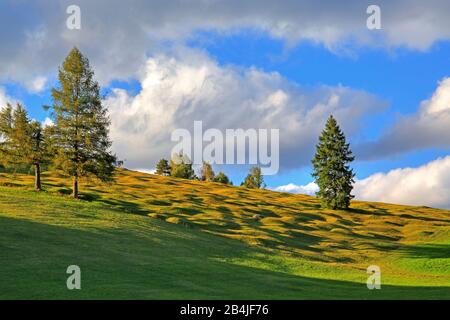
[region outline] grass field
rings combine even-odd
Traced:
[[[322,210],[314,197],[243,188],[150,175],[121,169],[117,173],[117,183],[110,185],[85,182],[81,185],[82,200],[70,200],[70,179],[53,174],[51,178],[44,174],[43,179],[46,192],[38,193],[31,190],[33,176],[0,174],[0,299],[282,299],[450,299],[450,211],[436,209],[354,201],[350,211]],[[69,291],[66,287],[66,267],[73,264],[79,265],[82,273],[82,290]],[[382,290],[368,290],[366,286],[366,268],[370,265],[379,265],[382,273]]]

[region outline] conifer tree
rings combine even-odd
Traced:
[[[242,184],[240,185],[249,188],[254,188],[258,189],[266,187],[263,176],[261,170],[262,169],[258,167],[255,167],[251,168],[249,173]]]
[[[170,168],[169,163],[166,159],[162,159],[157,163],[156,167],[156,171],[155,173],[159,175],[168,176],[170,175]]]
[[[215,175],[215,174],[212,168],[211,164],[208,163],[204,161],[200,171],[200,180],[205,181],[211,182],[214,181]]]
[[[93,176],[103,181],[112,181],[115,165],[117,160],[115,155],[110,152],[111,142],[109,138],[109,129],[110,121],[106,108],[102,104],[99,85],[94,79],[94,73],[89,64],[88,60],[77,48],[73,48],[66,58],[59,70],[59,87],[52,90],[53,103],[52,107],[55,120],[54,139],[57,153],[55,161],[57,166],[73,178],[73,189],[72,196],[78,199],[78,186],[79,178],[87,176]]]
[[[188,179],[192,180],[197,178],[194,171],[192,167],[192,164],[188,156],[181,154],[174,154],[170,162],[170,175],[173,177]]]
[[[216,182],[226,184],[232,185],[232,183],[228,177],[224,174],[226,173],[220,172],[214,177],[214,182]]]
[[[39,122],[30,120],[26,111],[19,103],[14,109],[9,105],[0,113],[0,133],[2,136],[2,142],[0,147],[3,163],[8,167],[13,167],[14,169],[23,168],[28,168],[34,165],[35,177],[35,190],[39,191],[42,189],[41,184],[41,171],[42,165],[50,163],[51,157],[47,132]]]
[[[16,167],[17,164],[15,160],[13,140],[12,141],[13,133],[13,121],[14,123],[13,113],[14,111],[12,105],[8,103],[0,112],[0,160],[3,166],[7,168]]]
[[[51,151],[49,127],[43,128],[40,122],[32,121],[30,124],[30,129],[31,141],[30,152],[28,155],[28,162],[34,166],[35,172],[35,190],[42,191],[41,181],[41,177],[42,165],[47,165],[51,163],[52,157]]]
[[[355,159],[352,153],[344,135],[333,116],[330,116],[327,121],[326,126],[319,138],[319,142],[316,148],[316,153],[312,161],[314,169],[313,176],[320,190],[315,194],[321,199],[323,207],[334,209],[348,209],[351,200],[354,196],[351,193],[354,181],[354,175],[353,170],[347,165]]]

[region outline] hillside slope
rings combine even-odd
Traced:
[[[450,211],[427,208],[364,202],[354,202],[350,211],[322,210],[314,197],[248,189],[151,175],[119,169],[116,183],[112,185],[86,183],[82,185],[83,200],[77,201],[68,198],[70,180],[65,177],[43,177],[47,192],[40,194],[27,190],[32,184],[32,176],[0,174],[0,247],[2,291],[1,298],[285,298],[293,299],[314,298],[450,298]],[[83,271],[83,289],[77,293],[65,288],[65,269],[70,264],[79,264]],[[382,269],[382,290],[369,291],[366,287],[366,267],[377,264]]]

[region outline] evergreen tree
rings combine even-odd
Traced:
[[[215,175],[215,174],[212,168],[211,164],[207,163],[208,162],[203,162],[203,163],[200,174],[200,180],[205,181],[211,182],[214,181]]]
[[[319,191],[316,194],[321,200],[323,206],[332,209],[347,209],[353,196],[351,192],[353,188],[354,176],[353,170],[347,164],[354,160],[352,153],[344,135],[333,116],[330,116],[323,131],[319,139],[319,143],[316,148],[316,154],[312,161],[314,169],[313,176],[319,187]]]
[[[79,178],[86,176],[93,176],[103,181],[112,181],[116,160],[116,156],[110,152],[111,142],[109,138],[109,130],[110,120],[107,114],[107,108],[102,105],[99,85],[94,79],[94,73],[89,64],[88,60],[77,48],[73,48],[58,71],[59,87],[52,90],[53,106],[55,121],[55,145],[57,152],[55,161],[57,166],[73,178],[73,197],[78,199],[78,186]]]
[[[223,172],[219,172],[214,178],[214,182],[222,183],[224,184],[228,184],[232,185],[232,183],[229,179]]]
[[[257,188],[255,189],[265,188],[266,186],[264,182],[264,179],[261,170],[262,169],[258,167],[255,167],[251,168],[249,173],[242,184],[240,185],[249,188]]]
[[[196,179],[196,176],[194,171],[192,167],[192,163],[188,157],[182,154],[174,154],[170,162],[170,175],[173,177],[188,179],[192,179],[190,180]]]
[[[156,174],[165,176],[169,176],[170,174],[170,167],[168,162],[166,159],[162,159],[157,163],[156,168]]]

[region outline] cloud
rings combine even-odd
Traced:
[[[392,170],[387,173],[376,173],[364,179],[355,181],[353,192],[356,200],[373,201],[400,204],[408,205],[427,206],[450,209],[450,155],[433,161],[416,168],[400,168]],[[314,192],[318,190],[318,186],[313,181],[305,186],[299,186],[291,183],[271,189],[277,191],[314,195]]]
[[[152,54],[167,42],[183,43],[199,31],[211,31],[217,33],[238,33],[244,30],[256,30],[285,41],[287,45],[293,45],[302,41],[308,41],[322,45],[335,52],[357,49],[362,46],[391,48],[402,46],[418,50],[426,50],[438,41],[444,41],[450,39],[450,21],[447,14],[450,10],[450,3],[446,1],[376,1],[381,8],[382,30],[371,31],[366,28],[367,8],[370,2],[355,0],[345,2],[337,1],[318,2],[295,0],[274,1],[270,0],[249,0],[244,2],[236,0],[218,1],[165,1],[159,0],[126,2],[117,0],[77,1],[81,9],[81,30],[69,30],[66,26],[66,8],[74,2],[70,0],[54,1],[1,1],[0,6],[0,37],[5,45],[0,52],[0,78],[29,83],[37,75],[54,73],[72,46],[76,45],[89,56],[102,83],[106,83],[112,79],[125,79],[136,76],[148,53]]]
[[[6,93],[4,88],[0,87],[0,109],[4,108],[8,102],[10,100],[6,97]]]
[[[386,130],[378,140],[360,145],[356,147],[356,153],[359,159],[366,159],[373,160],[406,152],[411,151],[429,148],[439,148],[446,149],[450,148],[450,78],[445,78],[440,81],[436,90],[430,99],[423,101],[419,109],[415,114],[401,117],[396,121],[394,125]]]
[[[43,76],[39,76],[29,81],[25,84],[27,89],[30,93],[38,93],[42,92],[45,88],[47,82],[47,78]]]
[[[2,109],[9,103],[14,106],[18,101],[15,99],[7,95],[5,88],[4,88],[0,86],[0,110]]]
[[[387,173],[379,173],[372,175],[365,179],[356,182],[354,192],[359,200],[375,201],[413,205],[425,205],[433,207],[450,208],[450,156],[438,159],[416,168],[404,168],[392,170]]]
[[[359,91],[340,86],[334,87],[321,86],[312,88],[300,86],[287,80],[277,73],[269,73],[253,68],[238,68],[231,66],[220,66],[204,52],[184,48],[180,48],[170,54],[159,54],[148,60],[140,81],[142,89],[135,97],[122,89],[113,89],[111,94],[104,102],[109,108],[112,122],[111,129],[111,137],[114,142],[113,147],[119,156],[127,160],[126,165],[132,168],[151,168],[162,157],[169,157],[173,144],[170,139],[171,133],[174,129],[182,128],[192,131],[194,121],[202,120],[204,131],[209,128],[217,128],[224,133],[226,129],[251,128],[280,129],[280,164],[283,169],[301,167],[309,163],[314,150],[314,146],[328,116],[333,112],[347,134],[357,134],[360,128],[359,120],[367,114],[378,111],[384,107],[384,103],[364,91]]]
[[[157,169],[138,169],[140,168],[134,170],[136,171],[148,174],[155,174],[156,170]]]
[[[286,192],[298,194],[305,194],[309,195],[314,196],[315,194],[319,189],[316,183],[312,182],[311,182],[306,185],[301,185],[299,186],[292,183],[274,188],[271,188],[272,190],[282,192]]]
[[[54,125],[54,123],[50,118],[46,117],[44,121],[43,120],[42,125],[44,128],[50,126]]]

